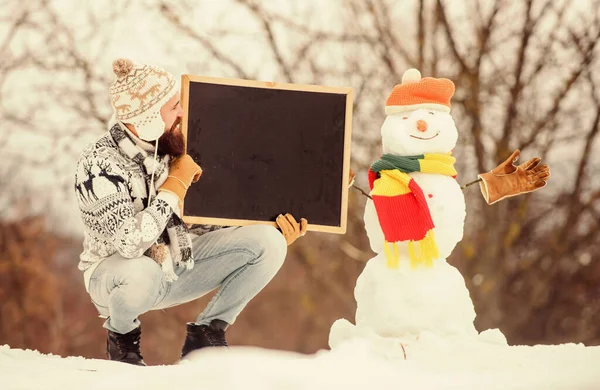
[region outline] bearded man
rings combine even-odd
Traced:
[[[75,186],[79,207],[84,225],[84,249],[80,256],[79,269],[83,272],[85,287],[100,315],[105,318],[104,327],[108,330],[106,351],[109,359],[139,365],[145,365],[140,350],[141,327],[138,316],[149,311],[175,306],[194,300],[218,288],[215,296],[195,321],[187,324],[187,333],[181,356],[204,347],[227,346],[225,332],[244,308],[274,277],[284,262],[288,246],[306,233],[307,221],[303,218],[298,223],[290,213],[277,217],[277,226],[259,225],[239,227],[198,226],[190,228],[183,222],[181,206],[189,186],[198,181],[203,171],[185,151],[180,123],[184,113],[179,100],[180,94],[173,75],[156,66],[137,64],[128,59],[117,59],[112,65],[116,77],[109,90],[114,113],[106,133],[84,150],[77,164]],[[160,266],[166,262],[176,265],[172,268]]]

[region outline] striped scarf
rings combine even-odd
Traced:
[[[447,154],[428,154],[413,156],[399,156],[388,154],[384,154],[381,159],[375,162],[371,167],[368,175],[371,194],[385,239],[384,246],[388,267],[397,269],[400,258],[396,242],[403,241],[408,241],[408,253],[413,267],[422,264],[430,267],[438,256],[438,251],[433,232],[434,225],[431,216],[423,191],[415,181],[408,174],[412,172],[418,172],[442,174],[455,177],[457,172],[454,168],[455,158]]]
[[[135,187],[132,195],[143,200],[144,204],[153,200],[156,194],[156,185],[165,181],[169,171],[168,164],[170,160],[170,156],[157,156],[157,160],[143,149],[136,145],[117,122],[110,128],[109,132],[119,149],[140,167],[145,176],[146,186],[151,190],[146,192],[145,188],[140,189]],[[175,265],[184,266],[188,269],[193,268],[194,263],[191,238],[187,226],[180,217],[173,213],[167,224],[165,231],[157,240],[155,244],[147,251],[147,255],[161,264],[166,259],[171,259]],[[151,182],[153,170],[154,172],[154,182]]]

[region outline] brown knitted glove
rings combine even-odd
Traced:
[[[288,245],[290,245],[300,237],[305,235],[307,228],[307,219],[302,218],[299,224],[292,215],[288,213],[284,215],[279,215],[276,220],[277,225],[281,231]]]
[[[179,198],[180,208],[190,185],[198,181],[202,173],[202,169],[193,160],[188,154],[185,154],[171,161],[170,165],[168,178],[166,180],[159,189],[159,192],[164,191],[173,193]]]
[[[490,205],[506,198],[535,191],[546,186],[550,176],[550,170],[548,164],[539,165],[541,159],[537,157],[529,160],[518,166],[514,165],[520,155],[520,151],[516,150],[509,158],[491,171],[477,176],[481,179],[480,188],[482,193],[486,201]]]

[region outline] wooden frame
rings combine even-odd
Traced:
[[[182,131],[186,140],[188,131],[189,91],[191,82],[201,82],[215,84],[260,88],[336,94],[346,95],[346,110],[344,136],[343,171],[342,184],[342,197],[340,215],[341,215],[340,226],[327,226],[308,223],[308,230],[330,233],[345,234],[347,229],[347,217],[349,184],[348,180],[350,167],[353,98],[353,92],[352,88],[331,87],[311,85],[269,82],[239,79],[198,76],[183,74],[181,81],[181,102],[184,112],[184,117],[182,121]],[[183,221],[188,224],[202,224],[228,226],[243,226],[257,224],[276,226],[276,222],[265,221],[184,216]]]

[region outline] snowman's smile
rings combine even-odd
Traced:
[[[422,140],[429,140],[434,138],[438,136],[439,134],[439,130],[436,134],[431,137],[427,138],[419,137],[412,135],[410,135],[410,137]]]

